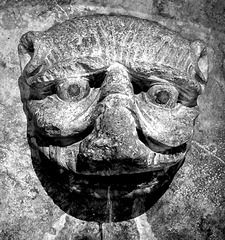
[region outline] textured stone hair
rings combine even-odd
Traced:
[[[207,65],[207,56],[205,44],[200,41],[190,41],[181,37],[180,35],[154,22],[127,16],[115,16],[94,15],[90,16],[85,16],[66,21],[64,23],[56,25],[44,32],[28,32],[21,37],[19,49],[20,54],[24,54],[26,51],[32,55],[32,59],[26,68],[26,72],[31,72],[45,61],[45,69],[50,68],[53,64],[65,61],[69,59],[74,62],[82,61],[84,64],[86,58],[92,68],[99,68],[110,65],[113,62],[117,61],[138,72],[145,74],[150,75],[154,72],[162,72],[161,76],[176,82],[179,78],[194,87],[200,92],[207,80],[207,69],[202,72],[198,63],[200,59],[204,59],[203,65]]]

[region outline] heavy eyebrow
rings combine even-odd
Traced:
[[[185,75],[181,73],[174,71],[173,69],[161,68],[153,66],[153,67],[145,71],[139,71],[128,68],[129,75],[134,79],[137,80],[147,81],[159,83],[160,82],[170,83],[176,87],[177,86],[182,87],[186,89],[191,89],[192,91],[194,87],[198,93],[199,89],[199,84],[195,81],[197,80],[191,80]]]
[[[182,75],[184,74],[178,73],[171,68],[166,67],[161,67],[154,65],[152,66],[146,70],[147,69],[136,69],[128,68],[128,70],[131,76],[133,76],[147,80],[157,79],[162,82],[165,81],[169,82],[173,82],[179,85],[180,85],[183,83],[184,83],[188,84],[188,80]]]
[[[165,84],[169,84],[169,83],[175,86],[175,84],[174,82],[162,77],[161,75],[156,72],[152,72],[151,74],[145,74],[137,72],[131,69],[128,69],[128,73],[131,79],[131,81],[134,85],[138,85],[141,89],[142,91],[146,91],[152,86],[156,84],[164,83]]]
[[[134,93],[137,94],[141,92],[142,91],[147,92],[149,88],[156,84],[170,84],[176,88],[179,93],[178,101],[182,104],[188,107],[191,107],[196,106],[197,102],[197,98],[199,94],[198,89],[195,87],[191,86],[188,84],[186,79],[182,79],[182,78],[179,79],[182,84],[178,85],[179,81],[174,81],[174,77],[172,80],[168,78],[167,79],[159,77],[159,75],[155,74],[150,75],[150,74],[146,75],[142,74],[136,72],[131,69],[129,69],[129,73],[134,89]]]

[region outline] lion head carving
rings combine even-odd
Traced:
[[[56,170],[55,180],[68,191],[66,209],[68,213],[81,219],[99,221],[120,221],[135,217],[148,210],[162,195],[168,187],[184,160],[192,139],[195,120],[199,113],[197,98],[203,91],[207,78],[207,54],[205,44],[199,40],[191,41],[183,38],[178,34],[154,22],[127,16],[90,15],[72,19],[54,26],[46,31],[33,31],[22,35],[18,49],[21,62],[22,74],[20,78],[21,93],[28,122],[28,137],[34,158],[53,164],[54,168],[49,167],[49,176]]]

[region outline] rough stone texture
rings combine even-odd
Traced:
[[[89,221],[124,221],[138,216],[147,211],[163,193],[183,162],[193,135],[194,122],[199,113],[197,105],[197,96],[201,94],[207,79],[207,53],[205,44],[199,40],[190,41],[154,22],[126,16],[93,15],[70,19],[45,31],[30,31],[22,36],[18,48],[23,72],[19,80],[21,95],[28,121],[27,132],[35,170],[46,190],[57,205],[72,216]],[[46,165],[53,161],[64,168],[56,175],[56,167]],[[43,175],[54,178],[50,187],[46,187],[50,182]],[[54,183],[58,182],[58,186],[53,189]],[[67,194],[62,188],[70,190]]]
[[[56,22],[61,22],[72,16],[87,14],[91,12],[106,12],[111,11],[143,16],[158,21],[162,24],[190,38],[200,38],[212,46],[211,58],[212,62],[209,80],[205,93],[198,99],[201,112],[197,122],[197,128],[192,148],[184,164],[176,176],[170,188],[157,204],[145,214],[133,220],[111,224],[103,224],[103,234],[105,239],[170,240],[175,239],[221,240],[225,239],[225,200],[224,187],[225,182],[224,143],[225,116],[224,109],[224,98],[223,59],[225,47],[224,39],[224,17],[222,5],[223,1],[145,1],[80,1],[73,5],[73,1],[65,5],[62,1],[43,1],[43,5],[40,1],[1,1],[0,24],[1,28],[0,49],[1,86],[0,91],[0,162],[0,239],[39,239],[101,239],[98,223],[81,221],[68,215],[59,209],[45,192],[33,169],[26,137],[26,120],[22,107],[17,80],[20,74],[19,63],[17,55],[17,47],[20,36],[30,30],[46,30]]]

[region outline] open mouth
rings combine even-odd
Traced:
[[[103,176],[95,174],[79,174],[75,173],[73,176],[74,177],[70,184],[70,190],[74,192],[74,193],[88,195],[97,199],[107,199],[110,192],[110,198],[115,201],[122,198],[124,199],[129,198],[133,199],[144,195],[149,194],[162,185],[166,182],[170,181],[173,177],[182,164],[184,159],[184,158],[179,161],[166,167],[162,168],[154,169],[143,172],[135,173],[114,175],[108,176]]]
[[[127,170],[127,163],[125,160],[121,169],[121,162],[113,161],[113,166],[111,166],[109,171],[105,170],[101,170],[93,172],[81,172],[75,171],[78,166],[72,166],[71,160],[72,162],[78,155],[80,142],[75,143],[66,147],[50,145],[48,146],[37,146],[38,149],[42,157],[47,158],[70,170],[63,176],[64,181],[66,178],[65,184],[72,193],[98,199],[107,199],[110,191],[111,199],[117,200],[123,198],[134,198],[149,194],[165,182],[170,181],[182,164],[188,149],[188,144],[186,143],[176,147],[170,147],[151,141],[151,147],[148,147],[149,152],[145,168],[130,170],[132,169]],[[147,145],[150,141],[143,138],[139,131],[139,138]],[[119,172],[117,164],[120,164],[120,170]]]
[[[110,167],[110,171],[97,171],[94,173],[75,173],[74,176],[75,180],[73,185],[71,185],[71,190],[80,194],[84,193],[99,199],[107,199],[110,191],[111,199],[128,198],[132,198],[139,197],[152,192],[156,188],[157,188],[165,182],[169,181],[175,174],[182,164],[188,149],[187,145],[189,144],[185,143],[179,146],[167,148],[166,150],[159,152],[155,152],[149,149],[149,153],[148,157],[147,162],[148,167],[144,170],[140,168],[140,171],[132,170],[128,173],[118,172],[117,162],[113,160],[114,166]],[[126,166],[127,166],[125,161],[123,171],[127,172]],[[121,162],[120,164],[120,170],[121,168]]]
[[[124,160],[112,159],[109,161],[92,161],[91,159],[79,158],[80,148],[82,141],[92,132],[93,127],[82,133],[81,139],[75,141],[73,136],[66,138],[64,137],[48,138],[43,135],[35,134],[35,137],[30,137],[29,142],[35,157],[39,160],[33,160],[33,164],[39,165],[35,162],[41,162],[41,165],[35,167],[43,186],[56,204],[64,211],[73,216],[83,220],[105,222],[114,222],[127,220],[138,216],[145,212],[155,204],[167,190],[175,175],[184,162],[185,156],[191,143],[184,143],[174,148],[158,142],[153,139],[145,137],[143,133],[137,129],[137,134],[139,139],[139,143],[145,148],[146,154],[144,159],[122,159]],[[40,168],[43,173],[40,174]]]
[[[127,220],[139,216],[151,208],[161,197],[165,193],[172,181],[175,175],[183,163],[185,158],[172,164],[165,166],[161,166],[136,173],[120,174],[116,174],[108,176],[104,176],[97,174],[90,174],[76,173],[72,171],[61,168],[57,162],[49,160],[42,151],[38,150],[38,157],[33,157],[33,163],[36,173],[49,196],[53,199],[54,203],[59,206],[62,210],[75,217],[86,221],[109,222],[118,222]]]

